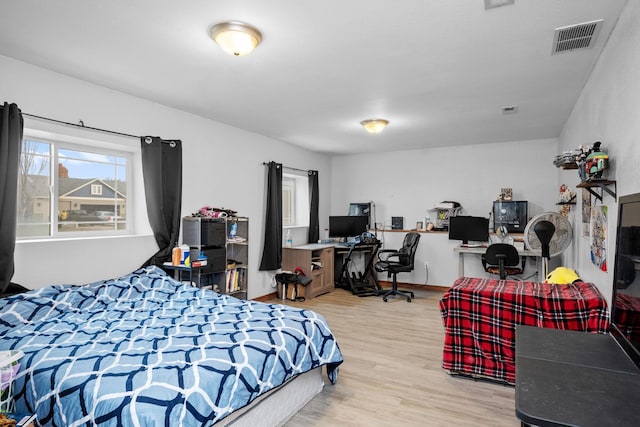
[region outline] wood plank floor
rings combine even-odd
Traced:
[[[337,339],[345,360],[341,366],[337,383],[333,386],[326,380],[324,390],[286,424],[287,427],[318,426],[500,426],[516,427],[520,424],[514,413],[514,387],[450,376],[441,368],[443,329],[438,304],[443,292],[424,290],[415,291],[416,297],[411,303],[399,298],[392,298],[385,304],[380,297],[357,297],[342,288],[335,291],[304,302],[286,302],[291,305],[315,310],[326,318]]]

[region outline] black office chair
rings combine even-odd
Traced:
[[[524,272],[526,260],[524,257],[520,257],[517,250],[513,245],[504,243],[494,243],[489,246],[481,258],[482,264],[486,272],[493,274],[499,274],[500,279],[506,279],[507,276],[521,274]]]
[[[409,303],[414,296],[412,291],[402,291],[397,289],[397,274],[403,272],[411,272],[414,268],[414,262],[416,250],[420,239],[420,234],[414,232],[405,234],[402,248],[395,250],[382,250],[378,252],[378,261],[375,265],[376,272],[387,272],[388,276],[392,276],[392,289],[383,294],[383,301],[387,302],[387,298],[392,295],[399,295],[405,297]]]

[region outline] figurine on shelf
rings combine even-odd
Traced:
[[[604,171],[608,168],[608,154],[600,150],[601,142],[595,142],[592,151],[587,157],[585,163],[585,172],[587,176],[587,180],[601,179]]]
[[[581,153],[576,158],[576,162],[580,168],[578,170],[581,181],[589,181],[601,179],[604,172],[608,167],[608,153],[601,151],[601,142],[599,141],[593,144],[591,148],[581,147]]]
[[[576,196],[574,192],[570,191],[572,190],[564,184],[563,183],[560,187],[559,191],[558,202],[561,203],[568,203],[574,200]]]
[[[503,188],[501,189],[500,200],[505,201],[511,201],[513,192],[512,193],[512,188]]]
[[[576,199],[576,194],[569,189],[565,184],[562,184],[559,189],[558,202],[560,206],[559,213],[564,216],[568,217],[570,210],[570,204]]]

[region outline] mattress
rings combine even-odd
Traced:
[[[296,376],[277,389],[271,391],[265,395],[260,397],[246,407],[233,413],[219,423],[220,425],[234,427],[279,426],[283,425],[306,405],[310,400],[322,391],[324,384],[322,377],[322,368],[316,368],[313,370]]]

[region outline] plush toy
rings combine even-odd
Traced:
[[[228,216],[234,216],[237,212],[233,210],[229,209],[221,208],[217,208],[209,206],[204,206],[199,210],[193,213],[192,216],[195,217],[220,218],[225,218]]]
[[[565,267],[558,267],[547,275],[545,282],[551,284],[562,285],[571,284],[577,281],[582,281],[578,275],[575,270]]]

